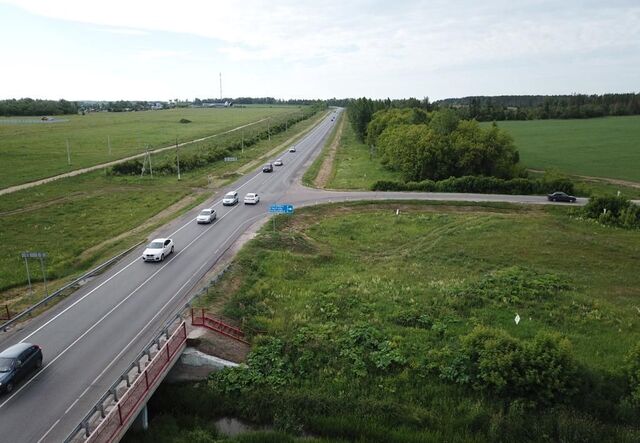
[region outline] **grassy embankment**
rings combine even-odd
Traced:
[[[183,172],[181,182],[174,176],[112,176],[98,171],[53,182],[0,197],[0,236],[5,252],[0,258],[0,305],[8,304],[14,313],[42,298],[44,291],[39,266],[32,265],[35,295],[27,295],[25,266],[19,255],[25,250],[44,251],[49,254],[48,267],[49,289],[61,285],[73,275],[77,275],[143,239],[153,230],[178,214],[211,197],[216,188],[223,186],[237,177],[236,171],[253,163],[259,164],[261,157],[289,140],[312,126],[319,119],[319,115],[295,125],[285,132],[271,136],[271,141],[264,140],[240,152],[236,151],[237,162],[217,162],[190,172]],[[181,155],[196,151],[204,146],[219,145],[238,140],[241,134],[236,133],[180,149]],[[286,117],[286,113],[273,117],[271,125]],[[176,153],[154,155],[153,162]],[[254,130],[266,129],[265,123]]]
[[[601,194],[614,194],[619,190],[625,196],[632,198],[640,198],[640,189],[622,185],[583,179],[574,175],[587,175],[612,178],[639,177],[635,165],[640,164],[640,152],[637,140],[640,140],[640,116],[579,120],[559,120],[512,122],[498,122],[499,126],[513,134],[518,149],[521,155],[521,162],[527,167],[535,169],[549,169],[554,176],[559,172],[570,176],[575,183],[578,193],[582,195]],[[343,136],[336,154],[335,175],[327,187],[339,189],[368,189],[376,180],[400,180],[399,174],[384,169],[377,158],[371,154],[369,147],[357,141],[350,125],[345,125]],[[599,163],[604,165],[602,169],[598,169]]]
[[[215,377],[207,384],[162,387],[152,409],[157,415],[145,437],[133,435],[128,441],[181,441],[179,436],[200,434],[203,442],[215,435],[212,418],[231,415],[291,432],[289,438],[274,434],[247,436],[236,441],[293,441],[292,435],[303,432],[332,441],[420,442],[425,441],[638,441],[637,412],[625,402],[625,354],[640,341],[640,320],[636,303],[640,294],[640,275],[636,272],[640,239],[635,232],[606,227],[570,216],[571,208],[401,202],[332,205],[302,209],[291,217],[281,217],[276,234],[269,225],[240,252],[231,270],[204,302],[219,304],[220,297],[228,300],[225,314],[243,320],[246,327],[266,331],[255,340],[247,372]],[[575,392],[530,410],[526,403],[454,382],[458,360],[443,368],[441,360],[456,357],[465,336],[479,325],[496,328],[527,344],[539,333],[557,333],[569,340],[568,352],[577,365]]]
[[[141,153],[146,150],[174,144],[176,140],[182,142],[199,138],[224,131],[269,117],[274,118],[298,111],[298,106],[248,106],[244,108],[205,109],[186,108],[156,111],[113,113],[90,113],[86,115],[60,116],[63,122],[53,123],[13,124],[0,124],[0,159],[0,189],[10,186],[43,178]],[[66,140],[69,140],[72,165],[68,165]],[[248,126],[244,131],[248,136],[257,129]],[[191,123],[180,123],[180,119],[188,119]],[[109,154],[108,140],[112,148]]]

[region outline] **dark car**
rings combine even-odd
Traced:
[[[27,343],[19,343],[8,348],[0,353],[0,391],[7,393],[11,392],[17,383],[42,366],[43,357],[41,349],[38,345]]]
[[[569,202],[571,203],[576,202],[576,197],[572,196],[569,195],[563,192],[555,192],[547,196],[549,201],[560,202]]]
[[[272,163],[268,163],[263,166],[262,171],[266,173],[273,172],[273,165]]]

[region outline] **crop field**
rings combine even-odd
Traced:
[[[0,188],[11,186],[110,161],[143,152],[147,149],[156,148],[207,136],[270,117],[274,120],[301,112],[301,108],[296,106],[248,106],[244,108],[185,109],[118,113],[105,112],[66,116],[58,122],[25,124],[19,122],[25,119],[2,119],[13,124],[0,124]],[[252,126],[245,128],[245,134],[250,135],[259,128]],[[68,164],[67,140],[69,144],[71,165]],[[191,123],[180,123],[181,119],[191,120]]]
[[[233,153],[238,157],[236,162],[218,161],[182,174],[180,182],[175,175],[117,176],[98,171],[67,178],[10,194],[0,196],[0,239],[5,251],[0,257],[0,307],[7,303],[13,313],[18,312],[44,296],[44,291],[39,266],[33,266],[35,289],[34,296],[26,295],[27,276],[24,263],[20,257],[21,251],[43,251],[49,254],[47,267],[50,286],[60,286],[72,276],[82,272],[146,238],[150,231],[185,210],[212,196],[215,191],[235,178],[239,169],[259,165],[262,156],[277,147],[284,149],[287,142],[316,123],[324,112],[297,123],[284,132],[272,135],[271,140],[262,140],[241,152]],[[153,157],[155,162],[168,154],[161,153]],[[183,151],[199,149],[197,144]]]
[[[212,418],[231,416],[291,433],[288,439],[264,436],[245,441],[293,441],[301,433],[330,441],[515,441],[524,435],[545,435],[547,441],[637,441],[637,413],[626,402],[625,355],[640,341],[640,318],[635,307],[640,296],[640,275],[636,271],[640,239],[636,232],[609,228],[575,217],[567,208],[517,207],[508,205],[454,205],[443,203],[343,203],[299,210],[293,217],[279,217],[277,233],[270,225],[241,250],[230,271],[199,304],[219,306],[226,299],[225,315],[238,319],[247,331],[264,331],[255,339],[248,367],[211,375],[208,384],[164,388],[155,405],[159,418],[146,437],[129,441],[152,441],[162,433],[197,428],[209,433]],[[520,345],[528,349],[524,364],[534,373],[546,364],[553,365],[554,356],[533,356],[555,347],[541,337],[557,337],[565,359],[555,360],[553,377],[561,377],[564,365],[572,368],[563,382],[531,378],[533,385],[517,394],[518,378],[509,379],[507,368],[521,360],[515,354]],[[487,352],[488,378],[474,378],[479,375],[466,366],[481,356],[464,353],[482,337],[490,337]],[[552,383],[569,389],[552,395],[547,389]]]
[[[625,116],[574,120],[556,120],[512,121],[498,122],[498,126],[506,130],[513,136],[521,157],[521,161],[526,167],[536,169],[558,169],[564,173],[600,177],[614,178],[640,182],[640,116]]]

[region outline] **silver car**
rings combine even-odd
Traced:
[[[235,191],[229,191],[224,197],[222,201],[223,205],[226,206],[232,206],[238,203],[238,193]]]
[[[208,209],[203,209],[197,217],[196,220],[198,224],[208,224],[212,222],[216,219],[217,215],[215,210],[211,208],[206,208]]]

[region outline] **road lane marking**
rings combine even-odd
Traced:
[[[37,443],[41,443],[51,431],[52,430],[54,429],[61,420],[62,419],[58,419],[49,429],[43,436],[43,437],[40,438]]]
[[[44,440],[47,436],[57,425],[61,420],[88,391],[91,387],[95,386],[98,382],[111,367],[131,346],[145,331],[167,307],[180,293],[191,280],[207,263],[206,260],[187,280],[165,304],[154,316],[147,324],[143,326],[136,336],[129,341],[123,348],[103,370],[72,403],[65,411],[62,417],[57,420],[38,441],[38,443]],[[248,219],[241,223],[241,225],[233,231],[229,237],[229,240],[244,225],[260,217],[262,217],[266,214],[259,214]],[[213,254],[217,253],[221,248],[218,248]],[[44,369],[54,362],[53,361],[48,364]],[[228,240],[223,243],[223,245],[229,242]]]
[[[44,328],[64,314],[94,292],[110,281],[135,263],[139,262],[139,258],[135,259],[119,271],[73,303],[34,331],[23,339],[20,343],[27,341],[31,337],[39,332]],[[191,224],[197,219],[193,218],[188,220],[185,224],[169,235],[169,237],[173,237],[177,233]],[[257,178],[261,176],[261,172],[257,174],[235,190],[239,191],[240,190]],[[212,207],[222,203],[222,199],[212,204]],[[232,211],[230,210],[221,217],[220,220],[229,213]],[[212,224],[211,228],[215,224]]]
[[[44,371],[46,369],[53,364],[77,343],[96,327],[106,318],[130,298],[140,289],[171,263],[173,259],[166,263],[144,281],[117,304],[106,313],[88,329],[83,333],[66,348],[61,352],[30,379],[26,382],[9,397],[4,402],[0,404],[0,409],[5,406],[8,402],[23,390],[28,385],[39,377]],[[177,257],[189,248],[194,243],[211,229],[212,229],[214,225],[212,225],[205,230],[204,230],[183,248],[179,252],[175,253],[175,257]],[[221,219],[229,214],[239,206],[236,206],[226,213]],[[27,338],[32,336],[35,332],[30,335]]]
[[[52,365],[99,324],[160,272],[174,260],[170,260],[154,273],[115,306],[104,315],[100,319],[45,366],[36,375],[26,382],[8,398],[4,402],[0,404],[0,408],[4,407],[12,398],[18,394],[33,381],[47,368]],[[135,259],[95,288],[58,314],[44,324],[26,337],[24,341],[36,334],[87,297],[103,286],[139,260]],[[142,330],[118,355],[119,357],[155,319],[173,300],[191,280],[206,264],[205,261],[181,287],[176,293],[163,307],[153,319],[144,326]],[[206,233],[216,225],[212,225],[197,236],[176,254],[176,257],[186,250]],[[261,213],[242,222],[232,233],[230,237],[234,235],[246,224],[260,217],[264,217],[266,215]],[[262,175],[259,171],[256,175],[236,189],[238,191],[242,189]],[[323,125],[319,125],[306,137],[307,141],[318,132],[323,129]],[[90,385],[72,404],[65,412],[65,415],[90,388]],[[194,221],[196,219],[191,219],[169,236],[171,237]],[[60,421],[59,418],[39,441],[42,441]],[[238,207],[239,205],[226,212],[220,219],[221,220]],[[103,376],[106,371],[115,360],[113,360],[108,367],[103,370],[96,380]],[[222,201],[214,202],[213,206],[221,203]],[[299,143],[303,143],[306,139],[302,139]],[[285,156],[288,151],[282,152]],[[302,156],[296,156],[296,158],[302,158]],[[218,247],[216,254],[220,249]],[[229,241],[225,241],[224,245]]]

